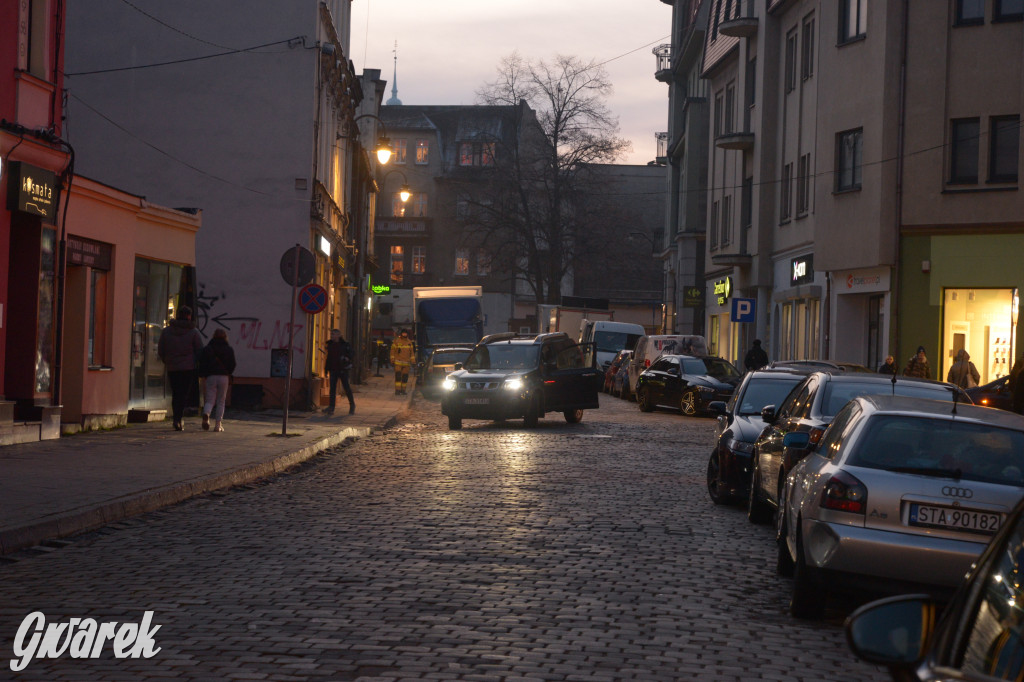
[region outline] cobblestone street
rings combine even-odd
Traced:
[[[713,506],[703,484],[713,422],[663,411],[642,415],[633,404],[602,395],[602,407],[574,426],[551,413],[532,431],[515,420],[502,424],[468,421],[462,431],[449,431],[436,403],[419,397],[400,426],[328,452],[292,472],[261,484],[206,496],[82,536],[48,552],[23,552],[0,566],[0,635],[5,659],[0,677],[33,680],[219,679],[316,680],[884,680],[884,672],[856,661],[846,646],[838,610],[816,625],[794,620],[787,613],[790,582],[775,576],[771,529],[750,524],[740,508]],[[160,651],[152,659],[115,659],[108,646],[100,660],[34,660],[22,674],[8,668],[18,627],[28,613],[41,610],[49,623],[74,618],[137,622],[151,609]]]

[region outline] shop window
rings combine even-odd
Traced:
[[[186,300],[187,293],[194,285],[194,270],[183,266],[137,258],[135,264],[132,350],[130,392],[130,406],[155,406],[166,405],[170,397],[170,389],[166,382],[165,368],[157,353],[160,334],[182,305],[188,304]]]
[[[1000,183],[1016,183],[1018,179],[1018,168],[1020,125],[1020,115],[991,117],[990,139],[989,182]]]
[[[980,384],[992,382],[1009,374],[1013,366],[1015,357],[1019,354],[1016,331],[1019,312],[1019,291],[1015,289],[948,289],[944,290],[943,319],[943,345],[941,357],[941,378],[946,378],[959,350],[966,350],[981,375]]]
[[[402,285],[404,282],[404,250],[402,245],[392,245],[390,248],[390,283],[393,285]]]
[[[974,184],[978,182],[980,120],[976,118],[952,119],[951,126],[951,141],[950,184]]]
[[[426,270],[426,246],[414,246],[412,249],[412,274],[425,274]]]

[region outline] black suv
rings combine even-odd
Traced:
[[[449,374],[443,382],[442,413],[448,417],[450,430],[461,429],[463,419],[505,420],[511,418],[524,418],[526,427],[533,428],[546,412],[561,412],[568,423],[578,423],[582,418],[584,409],[596,409],[603,376],[596,366],[593,344],[577,344],[564,333],[550,333],[533,336],[520,336],[510,333],[485,336],[476,346],[461,368]]]

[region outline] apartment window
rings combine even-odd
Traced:
[[[722,0],[716,0],[713,9],[712,7],[713,21],[713,26],[711,40],[713,42],[717,39],[720,20],[720,15]]]
[[[428,201],[428,193],[415,193],[411,199],[412,205],[412,215],[418,217],[423,217],[427,215]]]
[[[787,35],[786,42],[785,65],[785,92],[789,93],[795,89],[796,77],[797,41],[797,35],[796,28]]]
[[[22,21],[19,22],[19,66],[45,82],[53,78],[47,67],[48,37],[48,17],[49,3],[44,0],[32,0],[28,3],[19,2]]]
[[[416,142],[416,156],[415,163],[418,165],[426,165],[429,161],[429,140],[425,139],[418,139]]]
[[[798,163],[797,184],[797,216],[805,215],[809,211],[810,185],[811,172],[810,167],[810,152],[801,156]]]
[[[856,129],[842,132],[837,135],[837,144],[836,191],[842,191],[857,190],[861,188],[862,164],[863,129]]]
[[[793,164],[789,163],[784,165],[781,184],[780,205],[780,222],[784,222],[790,219],[791,214],[792,178]]]
[[[723,93],[719,92],[715,98],[715,113],[714,132],[716,138],[723,134],[724,99]]]
[[[455,275],[469,275],[469,249],[465,248],[456,248],[455,265]]]
[[[407,164],[407,139],[394,139],[393,144],[394,162],[397,164]]]
[[[956,6],[955,25],[975,25],[984,23],[984,10],[985,0],[956,0]]]
[[[721,241],[722,247],[731,243],[731,195],[723,197],[721,207],[722,214],[721,217],[721,230],[722,232]]]
[[[456,201],[456,218],[460,221],[466,221],[470,216],[470,200],[468,196],[464,195],[459,195]]]
[[[486,249],[480,248],[477,251],[477,275],[484,276],[490,275],[491,269],[491,255]]]
[[[954,184],[974,184],[978,182],[979,174],[979,146],[980,124],[979,118],[966,118],[962,119],[953,119],[951,127],[951,149],[950,182]]]
[[[806,80],[813,76],[814,70],[814,48],[815,42],[814,31],[815,21],[813,15],[810,15],[804,19],[802,27],[802,37],[801,52],[802,56],[801,65],[801,79]]]
[[[411,252],[411,273],[421,275],[426,273],[426,246],[413,246]]]
[[[1007,21],[1017,21],[1024,20],[1024,0],[995,0],[993,19],[994,22]]]
[[[726,87],[725,96],[725,108],[723,126],[723,133],[729,134],[735,131],[735,83],[731,83]]]
[[[991,117],[990,131],[989,182],[1005,183],[1016,183],[1018,179],[1018,169],[1020,126],[1020,116]]]
[[[712,249],[716,249],[718,245],[718,227],[719,211],[720,201],[714,201],[712,205],[710,220],[710,226],[709,233],[711,241],[710,245]]]
[[[407,206],[407,202],[403,202],[399,193],[395,193],[392,198],[392,216],[397,217],[404,217],[406,214]]]
[[[866,36],[867,8],[868,0],[840,0],[840,28],[839,42],[844,43]]]
[[[107,304],[108,274],[106,270],[92,269],[89,310],[88,364],[93,367],[110,365],[110,358],[107,351],[108,308]]]
[[[390,247],[390,283],[393,285],[399,285],[403,284],[404,278],[404,255],[403,246],[399,245],[394,245]]]
[[[485,143],[461,142],[459,148],[459,158],[460,166],[492,166],[494,163],[494,155],[495,145],[493,142]]]

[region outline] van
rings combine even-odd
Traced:
[[[696,335],[653,335],[641,337],[637,342],[628,371],[628,388],[630,395],[635,394],[637,379],[642,372],[651,365],[653,361],[663,354],[681,354],[697,356],[704,356],[708,355],[706,339],[702,336]]]
[[[639,339],[645,335],[645,328],[640,324],[602,320],[595,320],[585,319],[581,322],[579,344],[594,343],[596,349],[597,367],[603,370],[607,370],[615,356],[623,349],[633,350]]]

